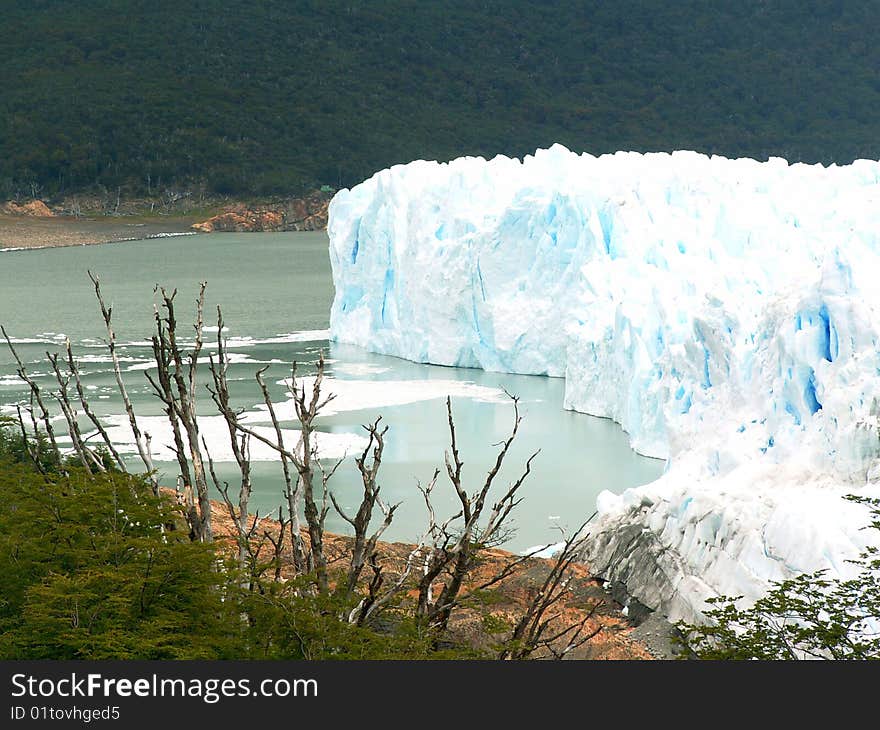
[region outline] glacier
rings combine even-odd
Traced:
[[[565,378],[565,408],[613,419],[625,429],[636,452],[668,460],[664,475],[655,482],[621,494],[600,494],[589,560],[595,572],[622,582],[635,597],[673,619],[700,619],[706,597],[721,594],[758,598],[771,581],[822,568],[846,577],[851,559],[873,540],[866,507],[843,500],[847,493],[880,498],[880,353],[880,161],[859,160],[844,166],[732,159],[689,152],[576,154],[557,144],[523,159],[464,157],[445,163],[418,161],[384,170],[353,188],[339,191],[331,201],[328,227],[335,294],[330,325],[331,339],[419,362]]]

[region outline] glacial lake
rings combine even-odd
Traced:
[[[60,351],[67,336],[74,345],[93,410],[115,424],[124,413],[105,346],[103,324],[87,270],[99,274],[106,300],[111,303],[124,375],[137,414],[159,434],[161,408],[145,377],[151,354],[148,340],[153,325],[154,285],[178,289],[176,301],[180,331],[191,338],[199,281],[207,281],[205,356],[216,351],[216,306],[222,306],[232,363],[229,372],[234,403],[257,422],[266,421],[254,372],[264,366],[273,400],[284,404],[291,360],[300,363],[298,371],[309,375],[321,350],[328,362],[326,388],[339,395],[319,424],[333,457],[350,454],[331,481],[331,489],[345,507],[357,506],[361,493],[360,478],[352,458],[364,434],[361,425],[380,416],[389,427],[380,479],[384,500],[402,503],[385,539],[415,541],[426,526],[424,504],[417,487],[442,466],[448,439],[444,397],[452,396],[466,486],[471,492],[480,486],[512,424],[513,409],[504,391],[520,396],[523,423],[496,488],[515,480],[530,453],[540,449],[516,512],[515,531],[505,548],[516,550],[559,541],[560,529],[574,529],[594,512],[597,493],[606,489],[616,492],[651,481],[661,475],[665,463],[634,454],[622,429],[611,421],[563,410],[563,380],[416,364],[328,341],[329,313],[333,292],[325,232],[264,234],[212,234],[80,247],[0,252],[0,318],[32,376],[46,389],[53,388],[45,353]],[[266,514],[282,503],[280,464],[269,460],[255,462],[251,508]],[[0,348],[0,413],[10,414],[27,399],[27,387],[16,378],[13,358],[3,342]],[[228,450],[228,436],[208,420],[203,430],[215,460]],[[454,512],[453,490],[442,472],[434,495],[439,514]],[[228,480],[237,498],[236,471],[229,462],[219,462],[217,475]],[[177,477],[174,463],[157,462],[163,483],[173,487]],[[211,416],[217,412],[202,384],[199,415]],[[326,524],[331,531],[346,532],[347,524],[331,509]],[[203,364],[199,380],[206,384],[211,375]],[[155,436],[154,450],[161,449],[161,436]]]

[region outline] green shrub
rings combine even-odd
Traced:
[[[393,619],[378,630],[348,624],[343,618],[353,607],[337,596],[313,596],[302,590],[304,581],[285,583],[245,581],[216,545],[190,542],[185,524],[170,499],[154,496],[147,479],[112,471],[92,475],[73,465],[43,475],[35,468],[15,430],[0,428],[0,659],[388,659],[471,658],[477,654],[465,648],[437,649],[433,636],[426,635],[406,611],[392,613]]]

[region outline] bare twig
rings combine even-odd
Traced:
[[[95,457],[90,458],[90,451],[83,441],[77,418],[70,404],[67,389],[69,377],[65,378],[61,373],[58,364],[58,355],[46,352],[46,356],[56,377],[59,387],[59,391],[56,399],[68,425],[68,432],[77,455],[87,473],[92,474],[91,464],[99,465],[99,460]],[[99,468],[103,471],[103,464]]]
[[[59,464],[62,465],[62,457],[56,439],[49,412],[43,401],[40,389],[34,380],[30,377],[13,344],[10,337],[3,326],[0,324],[0,331],[5,339],[10,350],[17,364],[17,375],[29,386],[31,393],[33,399],[40,408],[43,424],[54,454]]]
[[[558,615],[547,615],[550,608],[562,600],[567,591],[570,578],[569,569],[580,553],[585,543],[584,530],[588,521],[581,525],[566,541],[555,557],[553,564],[541,587],[536,593],[515,627],[507,644],[499,655],[499,659],[525,659],[540,647],[545,647],[553,653],[558,653],[557,644],[561,638],[571,633],[561,651],[563,655],[594,637],[599,632],[586,632],[587,624],[599,606],[595,606],[577,625],[567,627],[548,637],[544,633]]]
[[[66,341],[66,348],[68,369],[74,381],[80,402],[86,415],[95,427],[121,471],[127,472],[124,462],[112,443],[102,423],[96,416],[90,407],[83,388],[81,381],[78,367],[72,352],[71,344],[69,338]]]
[[[39,472],[45,476],[46,472],[40,460],[40,436],[34,424],[35,435],[33,451],[31,448],[30,442],[20,406],[16,406],[23,447]],[[33,414],[31,410],[31,416],[33,422]]]
[[[504,541],[509,533],[505,523],[518,502],[517,494],[531,470],[531,464],[537,453],[529,458],[521,475],[493,505],[484,528],[479,528],[488,496],[515,439],[521,422],[517,397],[511,396],[514,408],[514,423],[510,435],[502,442],[494,463],[480,487],[473,495],[469,495],[463,484],[463,464],[459,452],[451,400],[447,398],[447,419],[450,435],[450,449],[445,458],[446,472],[459,502],[460,512],[438,525],[431,501],[431,495],[436,479],[423,492],[428,509],[431,544],[426,551],[418,588],[419,594],[417,614],[424,623],[439,632],[445,631],[454,608],[474,592],[462,595],[462,589],[467,577],[478,561],[483,551]],[[485,585],[491,585],[502,580],[512,572],[512,568],[503,570]],[[433,596],[434,584],[445,575],[438,597]]]
[[[206,473],[200,443],[195,393],[198,358],[202,345],[203,312],[206,283],[202,281],[197,299],[196,338],[193,350],[185,357],[177,341],[177,323],[174,306],[175,290],[170,293],[158,286],[165,315],[161,315],[157,305],[154,312],[156,332],[151,339],[158,373],[155,379],[147,373],[147,378],[163,404],[172,429],[176,455],[184,487],[193,490],[193,501],[198,503],[198,512],[190,512],[190,528],[193,539],[204,542],[212,542],[211,509]],[[186,432],[188,448],[184,447],[182,432]]]
[[[299,505],[301,501],[300,485],[302,481],[298,478],[293,484],[289,467],[293,454],[283,448],[283,436],[279,421],[266,384],[261,375],[270,367],[268,365],[257,371],[255,376],[260,388],[275,431],[276,441],[273,447],[279,453],[285,485],[284,495],[288,504],[288,523],[292,540],[294,565],[297,575],[302,574],[306,569],[307,560],[299,516]],[[237,424],[237,428],[241,428],[241,424]]]
[[[377,478],[384,448],[384,439],[389,427],[379,428],[381,416],[371,424],[364,426],[369,435],[369,440],[363,452],[355,461],[361,475],[363,487],[362,499],[354,516],[349,516],[339,504],[334,494],[329,493],[334,506],[340,516],[351,525],[354,531],[354,540],[348,576],[346,584],[346,593],[350,595],[355,589],[366,561],[375,551],[376,544],[381,536],[390,525],[398,504],[387,506],[379,497],[380,489]],[[369,525],[376,505],[378,505],[383,515],[382,523],[372,535],[368,536]]]
[[[108,338],[106,342],[113,364],[114,373],[118,390],[121,396],[139,455],[145,467],[154,494],[158,496],[159,486],[149,447],[149,435],[144,436],[139,428],[131,400],[123,380],[117,352],[116,335],[112,325],[112,307],[107,307],[102,295],[98,276],[88,270],[88,275],[93,283],[96,295],[106,327]]]

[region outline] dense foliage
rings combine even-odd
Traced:
[[[167,499],[154,497],[146,480],[118,472],[89,475],[80,467],[52,465],[43,476],[30,462],[18,436],[0,423],[0,659],[221,659],[225,658],[330,659],[459,658],[473,655],[468,649],[440,650],[404,616],[394,630],[380,633],[338,619],[344,608],[335,597],[297,596],[294,582],[279,585],[268,580],[254,591],[214,545],[190,542],[180,514]]]
[[[875,42],[880,16],[878,3],[801,3],[790,0],[723,2],[507,0],[420,2],[413,0],[304,0],[300,2],[125,0],[15,0],[4,3],[0,53],[0,196],[71,192],[99,185],[150,192],[168,185],[202,185],[218,193],[298,192],[321,184],[350,185],[387,166],[417,158],[446,159],[465,154],[523,154],[558,141],[578,151],[695,149],[711,153],[829,163],[880,157],[877,111],[880,106],[880,46]]]

